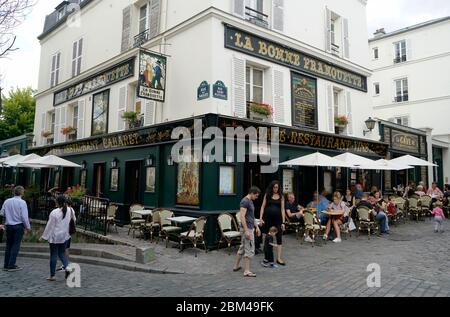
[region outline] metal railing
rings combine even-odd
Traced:
[[[150,30],[148,29],[140,33],[134,37],[134,41],[133,48],[141,47],[144,44],[148,41],[150,40]]]
[[[407,60],[407,56],[405,55],[401,56],[397,56],[394,60],[394,64],[403,63],[401,62],[406,62]]]
[[[249,7],[245,7],[245,19],[255,24],[265,28],[269,28],[269,16],[259,11]]]
[[[340,47],[337,45],[333,43],[331,45],[331,50],[333,54],[339,55],[340,53]]]
[[[394,102],[400,103],[401,102],[405,102],[409,101],[409,96],[408,94],[405,94],[401,95],[394,97]]]
[[[100,198],[88,196],[85,196],[82,201],[77,217],[77,226],[87,231],[95,232],[101,234],[105,236],[107,235],[107,211],[110,203],[109,199]]]

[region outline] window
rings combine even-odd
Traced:
[[[333,94],[334,110],[335,118],[339,117],[340,115],[340,92],[337,90],[333,90]]]
[[[77,41],[73,43],[72,62],[72,77],[78,76],[81,72],[82,55],[83,49],[83,40],[82,38]]]
[[[72,127],[76,129],[78,125],[79,114],[79,110],[78,105],[77,105],[73,107],[73,116]]]
[[[245,15],[246,19],[260,26],[267,28],[269,27],[268,17],[263,11],[264,9],[263,4],[263,0],[245,0]]]
[[[343,21],[339,15],[327,9],[328,29],[328,51],[335,55],[340,56],[342,51],[340,47],[344,45],[342,41],[343,29]]]
[[[260,69],[249,66],[246,69],[246,91],[247,101],[249,102],[251,101],[261,103],[263,102],[264,90],[264,81],[263,77],[264,75],[264,71]]]
[[[378,83],[374,83],[374,91],[375,95],[378,95],[376,96],[380,95],[380,84]]]
[[[373,51],[373,58],[376,60],[380,59],[379,58],[379,50],[378,48],[374,48]]]
[[[409,100],[408,85],[408,79],[406,78],[403,79],[395,80],[395,102],[406,102]]]
[[[252,9],[261,13],[263,12],[263,0],[246,0],[246,7]]]
[[[399,63],[406,62],[407,60],[407,50],[406,41],[404,40],[393,44],[394,45],[395,55],[394,63]]]
[[[98,93],[93,96],[93,103],[92,126],[92,136],[101,135],[108,133],[108,123],[109,101],[109,90]]]
[[[57,19],[58,21],[62,19],[65,15],[66,11],[66,7],[65,6],[63,7],[62,8],[58,10]]]
[[[50,86],[53,87],[57,85],[58,85],[59,81],[60,64],[61,58],[61,53],[57,53],[52,56],[51,69],[51,81]]]
[[[143,33],[144,32],[149,28],[148,21],[149,14],[148,9],[149,11],[149,6],[150,5],[146,4],[141,7],[140,6],[139,25],[139,33]]]
[[[410,123],[409,116],[401,116],[399,117],[395,117],[389,120],[390,121],[396,124],[404,126],[409,126],[409,121]]]
[[[51,114],[51,124],[50,131],[53,135],[55,132],[55,127],[56,119],[56,115],[54,111]]]

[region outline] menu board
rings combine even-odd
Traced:
[[[309,77],[293,72],[291,77],[292,93],[292,121],[293,125],[298,127],[316,129],[318,128],[317,107],[317,79]]]
[[[283,172],[283,193],[285,194],[294,192],[294,170],[288,169],[284,169]]]

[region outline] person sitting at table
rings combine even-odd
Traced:
[[[432,187],[428,190],[427,195],[428,195],[434,199],[436,200],[440,200],[443,199],[444,195],[444,193],[438,188],[438,184],[435,182],[433,182],[432,185]]]
[[[341,243],[342,241],[341,237],[340,226],[348,222],[349,218],[350,211],[346,204],[342,201],[342,197],[339,192],[335,192],[333,196],[333,202],[329,205],[327,210],[331,212],[334,211],[344,212],[340,215],[334,215],[329,217],[326,227],[326,232],[322,239],[327,240],[331,230],[332,223],[336,234],[336,239],[333,240],[334,243]]]
[[[346,192],[346,194],[343,198],[343,200],[347,205],[350,208],[352,208],[356,206],[356,199],[351,191],[351,190],[348,189]]]
[[[424,187],[422,185],[418,185],[420,186],[417,186],[417,189],[415,193],[417,195],[420,197],[424,196],[426,193]]]
[[[387,208],[386,208],[389,215],[393,215],[393,216],[397,215],[398,211],[398,209],[397,205],[395,201],[395,197],[394,196],[390,196],[387,204]]]
[[[305,208],[301,206],[296,203],[295,196],[292,192],[287,195],[287,200],[286,202],[285,209],[287,220],[288,218],[291,223],[297,223],[302,222],[303,216],[303,211]]]
[[[355,199],[361,199],[364,193],[363,186],[360,184],[356,184],[354,194]]]

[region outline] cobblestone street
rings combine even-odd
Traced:
[[[252,266],[258,275],[257,279],[244,279],[240,273],[232,273],[234,254],[230,256],[223,250],[206,254],[199,251],[198,259],[194,257],[193,252],[187,250],[182,256],[186,261],[185,266],[209,265],[216,269],[209,268],[205,273],[190,273],[174,275],[135,273],[111,268],[81,264],[82,287],[78,289],[71,289],[65,286],[62,273],[58,277],[59,281],[53,284],[47,282],[48,261],[40,259],[19,258],[18,264],[23,266],[24,270],[16,273],[0,272],[0,297],[11,296],[211,296],[239,297],[244,296],[409,296],[450,296],[450,274],[446,265],[449,254],[449,232],[438,234],[433,233],[433,222],[427,220],[417,224],[413,222],[392,229],[393,233],[389,236],[375,237],[369,242],[365,234],[358,238],[354,236],[337,246],[331,243],[313,248],[309,245],[300,245],[292,234],[287,237],[284,252],[288,267],[272,270],[263,268],[259,263],[263,257],[257,256]],[[370,263],[378,263],[381,267],[381,288],[368,288],[366,281],[369,274],[366,270]]]

